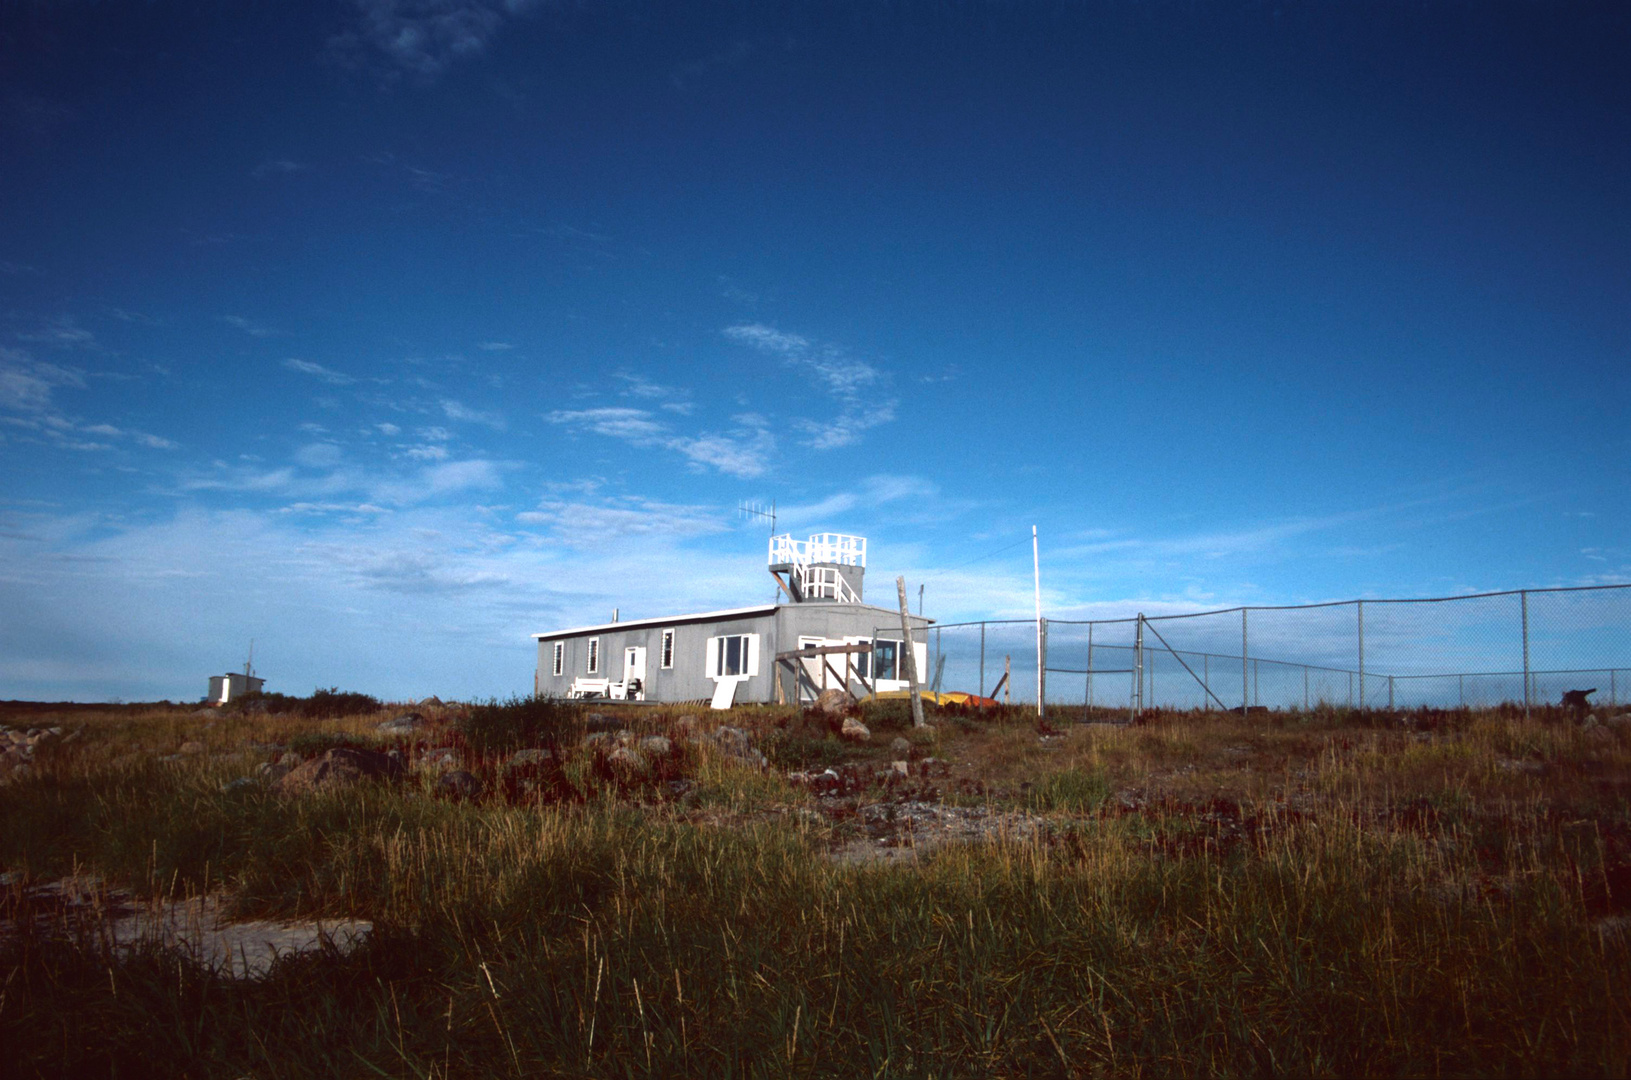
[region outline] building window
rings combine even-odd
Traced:
[[[870,652],[858,652],[850,655],[855,671],[861,680],[871,680]],[[863,639],[852,643],[866,647],[869,643]]]
[[[705,666],[706,675],[711,678],[738,677],[750,677],[758,674],[758,634],[745,634],[716,637],[708,639]]]
[[[670,670],[673,666],[673,656],[675,631],[671,628],[662,632],[660,656],[660,668]]]
[[[553,652],[552,675],[558,677],[564,673],[564,642],[558,641],[553,644]]]
[[[876,679],[894,681],[900,678],[898,671],[900,641],[879,640],[874,643],[873,658]]]
[[[600,669],[599,637],[588,638],[588,646],[587,673],[591,675],[598,674]]]

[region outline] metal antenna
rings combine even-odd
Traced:
[[[252,666],[254,639],[252,638],[250,643],[248,657],[245,664],[244,673],[247,678],[253,676],[253,670]]]
[[[750,520],[755,518],[767,521],[769,525],[769,536],[774,537],[776,533],[776,524],[777,518],[775,501],[772,500],[767,511],[763,503],[756,501],[739,502],[738,512],[745,519]],[[772,594],[772,603],[779,601],[779,585],[778,592]]]
[[[767,510],[762,502],[755,501],[741,502],[738,506],[738,511],[744,519],[751,519],[756,518],[768,521],[771,535],[775,534],[777,516],[775,503],[773,499]]]

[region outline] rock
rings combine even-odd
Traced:
[[[186,741],[179,748],[179,753],[183,755],[196,755],[206,752],[207,748],[204,743],[196,741]]]
[[[700,725],[695,717],[687,715],[681,717],[674,723],[673,728],[675,734],[683,738],[694,738],[700,733]]]
[[[301,756],[297,753],[292,751],[285,751],[277,760],[277,764],[288,769],[292,769],[299,766],[303,760]]]
[[[672,751],[672,743],[670,739],[661,735],[652,735],[641,739],[638,744],[641,751],[652,756],[663,757],[669,755]]]
[[[384,733],[396,734],[409,733],[423,726],[424,719],[419,713],[407,713],[377,724],[377,730]]]
[[[852,717],[846,717],[840,731],[840,736],[847,740],[858,742],[865,742],[870,740],[870,730],[860,721]]]
[[[903,737],[896,737],[891,744],[891,751],[898,758],[909,758],[911,754],[912,745],[908,740]]]
[[[737,758],[757,768],[765,768],[769,764],[763,753],[752,746],[751,739],[747,732],[741,729],[722,725],[708,738],[716,748],[727,755]]]
[[[259,787],[256,777],[238,777],[222,785],[221,792],[228,793]]]
[[[553,756],[549,750],[538,748],[527,748],[518,751],[511,756],[507,763],[508,768],[537,765],[551,760]]]
[[[453,770],[443,775],[438,782],[438,792],[457,800],[472,799],[480,795],[483,788],[481,781],[467,770]]]
[[[849,697],[844,691],[835,688],[822,691],[814,702],[813,707],[816,711],[827,717],[836,717],[841,715],[848,709]]]
[[[257,776],[263,781],[274,784],[288,774],[290,767],[266,761],[257,767]]]
[[[335,748],[324,753],[321,757],[298,765],[278,781],[277,789],[281,794],[294,795],[353,785],[368,780],[394,780],[401,777],[403,770],[400,760],[379,752],[349,748]]]
[[[584,745],[587,747],[607,746],[615,743],[615,738],[611,732],[603,731],[591,733],[584,738]]]
[[[1608,727],[1593,725],[1584,732],[1584,740],[1589,744],[1599,746],[1615,743],[1617,740],[1613,732]]]
[[[642,773],[646,771],[647,763],[641,754],[636,750],[620,745],[607,756],[607,762],[621,770],[633,773]]]
[[[586,731],[593,733],[610,733],[615,732],[622,726],[617,720],[596,712],[591,712],[585,717]]]
[[[442,700],[435,696],[431,696],[417,702],[417,707],[422,708],[441,708],[445,704]]]
[[[904,778],[910,776],[911,769],[909,761],[903,760],[895,760],[891,764],[892,775]]]

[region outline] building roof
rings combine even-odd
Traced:
[[[808,603],[791,605],[772,604],[691,614],[627,620],[540,633],[530,635],[533,639],[542,640],[635,628],[673,625],[683,623],[703,622],[770,614],[782,607],[787,607],[806,610],[825,605]],[[898,611],[865,604],[833,604],[847,608],[863,608],[898,617]],[[908,615],[915,622],[930,624],[936,620],[916,615]]]

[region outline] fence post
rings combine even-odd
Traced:
[[[1304,712],[1309,712],[1309,669],[1305,664],[1303,668],[1304,680]]]
[[[1252,704],[1256,706],[1261,704],[1260,695],[1260,660],[1254,660],[1252,667]]]
[[[1140,612],[1137,617],[1136,626],[1134,654],[1134,676],[1133,715],[1134,719],[1143,709],[1143,634],[1144,616]]]
[[[984,680],[986,633],[986,623],[982,620],[980,628],[979,691],[979,696],[984,697]]]
[[[1363,600],[1356,601],[1358,614],[1358,679],[1359,685],[1358,708],[1363,710],[1365,706],[1365,687],[1364,676],[1365,672],[1364,653],[1364,635]],[[1353,704],[1351,690],[1350,692],[1350,708]]]
[[[1046,618],[1040,618],[1038,624],[1038,718],[1044,716],[1046,659],[1047,647],[1047,622]]]
[[[1465,701],[1464,682],[1465,674],[1458,674],[1458,706],[1465,709]]]
[[[1242,716],[1248,715],[1250,702],[1250,691],[1248,653],[1248,616],[1247,609],[1242,607]]]
[[[1086,695],[1084,709],[1084,721],[1088,712],[1092,707],[1093,699],[1093,642],[1094,624],[1089,621],[1087,652]]]
[[[1390,674],[1388,677],[1388,707],[1390,712],[1394,710],[1394,676]]]
[[[1527,590],[1521,590],[1520,595],[1522,630],[1524,698],[1525,719],[1529,718],[1531,694],[1531,687],[1529,631],[1527,608]]]

